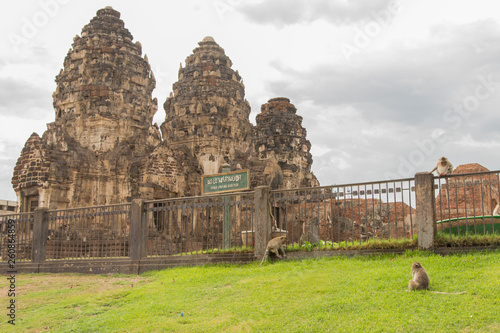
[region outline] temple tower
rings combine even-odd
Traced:
[[[125,28],[119,12],[110,7],[97,10],[97,14],[82,30],[81,35],[74,38],[72,47],[65,58],[63,68],[56,78],[57,88],[53,95],[55,119],[41,137],[34,133],[27,142],[17,163],[12,180],[18,199],[20,211],[32,210],[36,206],[54,209],[125,202],[131,198],[150,195],[158,185],[148,181],[158,172],[152,167],[146,168],[148,157],[161,142],[159,128],[150,124],[157,109],[157,102],[152,96],[155,80],[146,56],[143,57],[140,42],[134,42],[131,33]],[[168,150],[162,149],[166,155]]]
[[[256,120],[257,124],[256,128],[255,149],[259,159],[263,161],[267,161],[269,171],[264,173],[269,174],[272,169],[271,165],[277,166],[274,178],[271,185],[274,188],[293,188],[314,186],[318,186],[319,184],[315,176],[311,173],[312,157],[310,152],[311,146],[310,142],[306,138],[306,129],[302,127],[302,117],[296,114],[297,110],[288,98],[281,97],[271,99],[266,103],[261,106],[261,113],[257,115]]]
[[[133,37],[120,18],[120,13],[110,7],[97,10],[97,15],[82,29],[81,36],[76,36],[72,46],[64,61],[64,67],[56,78],[57,88],[53,95],[53,103],[56,116],[55,123],[62,126],[69,136],[83,146],[92,150],[98,154],[109,151],[121,142],[128,141],[137,136],[144,136],[144,129],[149,127],[157,110],[157,101],[151,97],[156,83],[146,56],[142,57],[142,48],[139,42],[132,43]]]
[[[178,80],[173,86],[173,92],[163,105],[166,113],[165,122],[161,125],[162,135],[168,146],[174,149],[180,145],[187,146],[196,158],[205,175],[220,172],[220,167],[223,163],[234,161],[239,155],[247,153],[251,147],[252,125],[249,121],[250,107],[248,102],[244,98],[245,92],[242,80],[238,72],[231,69],[232,62],[225,54],[225,50],[217,44],[212,37],[205,37],[186,59],[185,66],[179,69]]]

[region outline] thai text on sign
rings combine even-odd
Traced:
[[[202,195],[229,192],[233,192],[247,190],[249,189],[249,170],[242,170],[238,171],[231,172],[212,175],[206,175],[202,176]]]

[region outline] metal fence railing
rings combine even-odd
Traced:
[[[436,210],[437,229],[445,234],[460,234],[464,235],[494,233],[500,232],[500,216],[493,216],[493,212],[499,201],[500,184],[499,179],[499,171],[450,175],[445,177],[435,178]]]
[[[243,192],[230,194],[196,197],[178,198],[150,201],[145,202],[146,217],[148,225],[148,233],[147,256],[172,255],[186,253],[194,253],[215,252],[233,247],[248,246],[253,246],[254,192]]]
[[[414,179],[401,179],[401,180],[377,182],[287,190],[279,190],[271,191],[271,200],[274,229],[282,233],[286,233],[289,242],[302,245],[306,242],[326,247],[345,242],[362,242],[372,238],[385,239],[396,239],[413,237],[416,232],[414,221],[415,208]]]
[[[115,205],[99,206],[49,211],[47,212],[49,224],[46,254],[46,259],[72,259],[91,258],[124,257],[129,256],[129,235],[130,225],[129,216],[130,204],[119,204]]]
[[[7,261],[13,258],[17,261],[31,261],[32,257],[33,225],[34,217],[34,213],[24,213],[20,214],[16,214],[0,215],[0,261]]]

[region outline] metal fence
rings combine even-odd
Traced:
[[[46,257],[48,259],[79,259],[88,258],[123,257],[129,256],[129,249],[128,249],[130,234],[129,235],[130,225],[129,216],[130,204],[119,204],[115,205],[99,206],[72,209],[48,211],[48,231]]]
[[[24,213],[18,214],[0,215],[0,261],[7,261],[14,258],[18,261],[31,261],[32,255],[33,227],[34,213]]]
[[[401,179],[401,180],[310,188],[286,190],[277,190],[271,191],[271,209],[273,217],[275,234],[286,233],[289,242],[296,243],[300,246],[306,243],[316,244],[320,247],[326,247],[345,242],[362,242],[372,238],[385,239],[411,238],[416,233],[414,222],[415,206],[414,179]]]
[[[290,244],[301,246],[309,243],[324,249],[348,242],[361,243],[371,239],[400,239],[411,238],[417,234],[415,210],[415,182],[413,178],[397,180],[285,190],[274,190],[270,192],[269,203],[274,235],[286,234]],[[255,215],[254,191],[197,197],[175,198],[144,202],[138,223],[147,228],[146,250],[147,256],[163,256],[194,253],[217,253],[235,247],[254,247]],[[138,239],[141,235],[130,235],[131,204],[113,205],[46,211],[43,216],[47,230],[45,259],[68,259],[130,257],[129,245],[131,236]],[[435,207],[438,231],[446,235],[500,233],[500,217],[492,214],[500,199],[499,171],[452,175],[434,179]],[[32,261],[34,213],[0,215],[0,261],[9,260],[9,239],[15,239],[14,245],[16,260]]]
[[[237,193],[220,195],[198,197],[176,198],[163,200],[145,201],[146,218],[148,225],[147,256],[172,255],[186,253],[196,253],[215,252],[233,247],[253,246],[254,192]]]
[[[445,234],[453,235],[459,234],[464,235],[494,233],[500,233],[500,216],[493,216],[493,211],[499,200],[500,185],[499,178],[499,171],[492,171],[490,172],[460,174],[452,175],[435,179],[436,209],[437,229]]]

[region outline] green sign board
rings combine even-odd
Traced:
[[[242,191],[250,189],[250,185],[249,180],[250,179],[248,170],[241,170],[237,171],[223,173],[212,175],[202,175],[202,195],[211,194]]]

